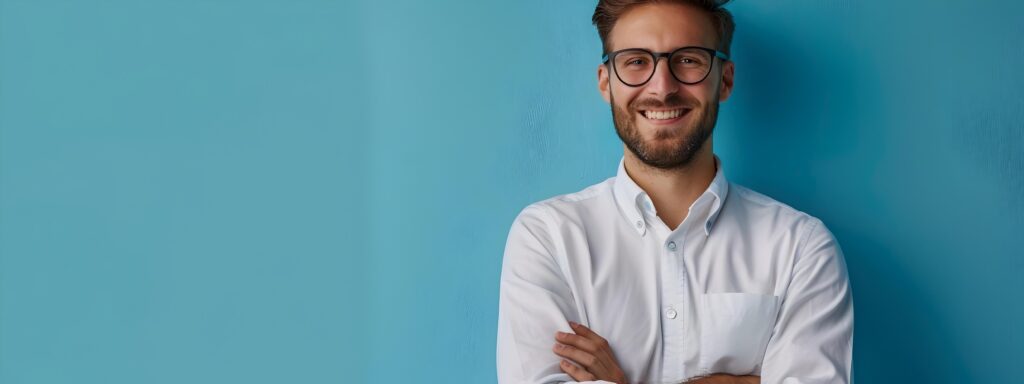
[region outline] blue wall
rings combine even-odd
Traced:
[[[498,278],[506,231],[517,211],[530,202],[582,188],[612,175],[622,149],[594,81],[600,46],[589,20],[594,1],[350,2],[306,1],[0,1],[0,383],[360,382],[493,382]],[[732,5],[738,24],[733,50],[737,66],[736,93],[722,108],[715,143],[730,178],[824,219],[844,247],[853,282],[856,312],[855,377],[861,382],[1018,382],[1017,366],[1024,355],[1024,118],[1024,5],[1010,1],[740,1]]]

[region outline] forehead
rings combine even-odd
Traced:
[[[610,47],[612,51],[627,48],[644,48],[657,51],[666,51],[680,47],[693,45],[711,48],[716,48],[717,34],[709,14],[705,11],[689,5],[668,3],[657,3],[637,6],[629,9],[616,22],[609,35]]]

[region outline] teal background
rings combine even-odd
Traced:
[[[599,42],[589,20],[595,1],[104,1],[0,0],[0,383],[72,383],[493,382],[498,280],[505,235],[514,216],[529,202],[580,189],[613,175],[621,150],[607,107],[595,89]],[[1024,4],[1012,1],[740,1],[731,5],[738,23],[733,49],[737,66],[735,95],[723,105],[714,141],[729,178],[820,217],[830,226],[845,251],[856,299],[855,378],[862,383],[1018,382],[1024,350],[1024,145]]]

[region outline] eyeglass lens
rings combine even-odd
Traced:
[[[613,60],[614,69],[620,80],[628,85],[637,86],[646,83],[652,76],[657,66],[657,62],[654,55],[644,50],[637,49],[622,51],[616,54]],[[669,58],[669,68],[675,78],[680,81],[687,84],[693,84],[701,82],[709,73],[712,65],[713,56],[709,52],[694,48],[686,48],[674,52]]]

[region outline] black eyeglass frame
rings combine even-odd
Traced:
[[[712,59],[708,69],[703,78],[694,82],[686,82],[680,79],[674,72],[670,63],[668,69],[673,78],[681,83],[689,85],[698,84],[705,80],[713,70],[715,59],[716,57],[724,61],[729,61],[729,56],[723,52],[709,48],[697,46],[685,46],[669,52],[655,52],[642,48],[628,48],[607,53],[602,55],[602,63],[610,66],[618,79],[624,84],[631,87],[640,87],[650,81],[657,69],[657,63],[663,56],[668,62],[675,53],[683,50],[692,49],[703,50],[711,55]],[[616,55],[627,51],[643,51],[650,55],[654,60],[654,68],[647,79],[640,83],[634,85],[626,82],[621,78],[613,61]]]

